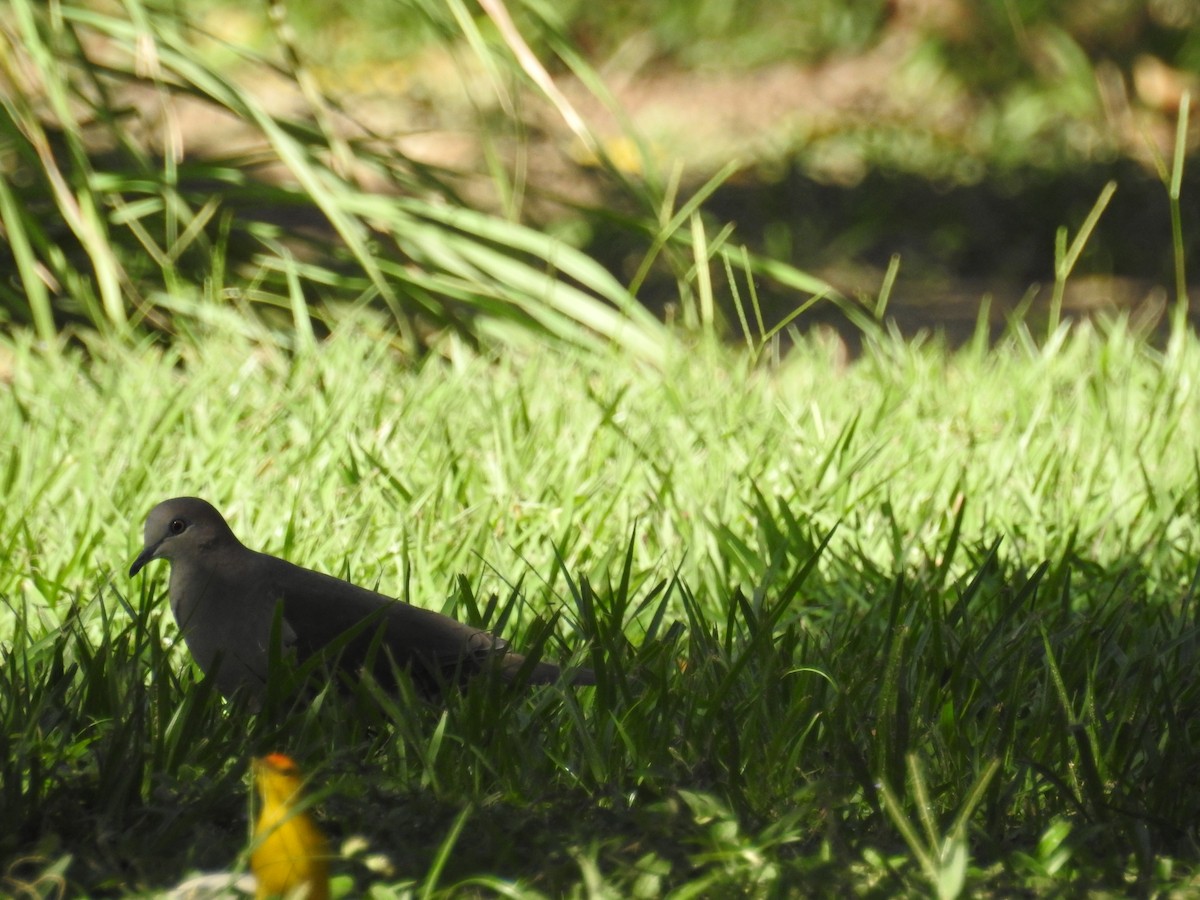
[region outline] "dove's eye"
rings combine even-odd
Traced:
[[[186,530],[187,525],[186,521],[180,518],[176,518],[171,521],[168,527],[171,534],[176,535],[180,534]]]

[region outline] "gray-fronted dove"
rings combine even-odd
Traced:
[[[171,560],[169,591],[171,608],[191,653],[206,674],[216,667],[216,687],[227,696],[244,686],[257,693],[266,685],[276,610],[281,604],[279,632],[283,650],[294,651],[300,661],[335,645],[341,669],[356,671],[375,649],[374,673],[385,683],[391,682],[392,665],[410,671],[417,685],[428,691],[492,668],[507,682],[515,679],[525,660],[502,639],[439,614],[245,547],[213,506],[202,499],[185,497],[163,501],[150,512],[144,528],[144,547],[130,568],[131,578],[154,558]],[[565,676],[557,665],[540,661],[528,672],[528,683],[552,683]],[[594,684],[594,673],[582,667],[567,674],[572,684]]]

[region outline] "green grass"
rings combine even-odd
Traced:
[[[1182,297],[1165,341],[1124,320],[1013,325],[993,346],[984,330],[959,350],[930,335],[904,343],[874,316],[833,296],[862,331],[856,358],[828,334],[799,335],[785,354],[756,314],[755,278],[771,278],[810,305],[823,286],[780,261],[751,256],[701,206],[722,175],[687,198],[673,184],[619,182],[627,209],[606,219],[637,250],[627,284],[563,240],[522,224],[518,174],[494,167],[507,218],[468,210],[445,178],[369,141],[339,143],[315,94],[299,119],[269,116],[169,9],[18,2],[0,18],[5,77],[0,211],[14,276],[0,285],[0,481],[0,894],[153,897],[196,870],[245,868],[250,755],[285,750],[310,773],[318,810],[337,847],[337,896],[955,896],[1189,894],[1196,886],[1197,633],[1200,341],[1184,327]],[[164,602],[166,564],[127,579],[148,508],[174,494],[202,494],[220,507],[246,543],[498,630],[520,647],[595,667],[596,688],[510,692],[482,682],[436,706],[365,683],[345,698],[326,691],[299,708],[276,701],[259,713],[221,700],[193,668]],[[167,102],[188,94],[258,130],[261,159],[185,160],[149,152],[116,95],[133,85]],[[635,302],[649,275],[673,277],[680,324],[665,328]],[[460,27],[503,80],[531,77],[468,16]],[[719,299],[736,294],[748,348],[722,346]],[[1062,233],[1058,277],[1065,282],[1090,229],[1085,221]],[[368,190],[339,168],[348,161],[385,184]],[[310,241],[281,210],[325,225]],[[595,77],[565,43],[560,61]],[[275,182],[256,177],[263,160],[286,174]],[[1183,236],[1175,231],[1178,280],[1183,285]]]
[[[45,865],[65,869],[72,895],[111,896],[162,889],[194,869],[230,867],[246,846],[248,755],[282,748],[311,771],[329,832],[367,842],[337,863],[341,895],[407,896],[425,891],[594,896],[800,893],[824,895],[976,894],[1185,890],[1191,884],[1198,693],[1194,591],[1200,553],[1196,416],[1200,342],[1182,331],[1161,349],[1121,322],[1061,329],[1041,346],[1019,327],[992,350],[868,334],[864,356],[846,365],[831,341],[807,338],[774,369],[702,342],[653,369],[617,351],[605,359],[572,351],[428,362],[415,370],[378,338],[375,316],[346,321],[329,340],[297,354],[216,329],[164,347],[97,340],[53,353],[19,337],[1,345],[11,379],[0,396],[0,423],[13,438],[4,462],[0,755],[3,866],[29,880]],[[222,703],[194,673],[164,605],[165,564],[132,583],[125,576],[148,507],[180,492],[210,497],[249,544],[502,629],[509,638],[596,666],[597,688],[510,694],[482,684],[438,707],[373,691],[258,715]],[[390,875],[366,867],[373,853],[388,857]]]

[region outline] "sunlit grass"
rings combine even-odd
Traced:
[[[12,373],[0,411],[13,444],[6,458],[0,595],[5,601],[1,752],[6,860],[35,852],[49,865],[70,853],[69,878],[85,892],[161,888],[195,869],[230,866],[245,846],[245,766],[251,752],[285,748],[315,774],[334,838],[362,835],[370,846],[338,863],[343,891],[422,882],[460,813],[467,811],[436,883],[557,895],[592,883],[612,892],[808,890],[982,890],[1155,881],[1173,860],[1178,884],[1195,802],[1194,574],[1199,560],[1195,415],[1200,345],[1186,334],[1159,350],[1120,323],[1058,331],[1044,347],[1018,332],[991,351],[868,335],[864,356],[847,364],[829,340],[805,339],[778,368],[753,367],[733,352],[701,344],[657,369],[627,357],[553,352],[407,366],[364,316],[299,354],[215,330],[164,348],[97,341],[55,357],[21,340],[4,342]],[[597,688],[509,695],[482,685],[438,708],[374,691],[263,716],[223,704],[193,673],[162,600],[165,565],[132,584],[125,576],[148,507],[182,492],[208,496],[248,544],[495,626],[516,642],[596,666]],[[391,876],[364,866],[375,851],[391,858]]]

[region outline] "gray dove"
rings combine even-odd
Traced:
[[[525,659],[503,639],[440,614],[245,547],[236,537],[219,512],[204,499],[185,497],[163,501],[150,512],[144,527],[144,547],[130,568],[131,578],[153,559],[171,560],[169,595],[171,608],[189,650],[205,674],[215,671],[217,689],[228,697],[241,687],[260,694],[267,682],[272,634],[278,614],[281,649],[294,654],[299,662],[324,651],[330,654],[343,671],[355,672],[373,657],[373,673],[383,684],[392,684],[395,669],[408,670],[419,689],[429,694],[489,669],[506,681],[517,680]],[[522,681],[540,685],[564,680],[577,685],[595,684],[594,672],[583,667],[564,673],[557,665],[540,661],[530,667]]]

